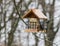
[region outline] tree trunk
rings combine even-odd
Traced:
[[[11,30],[9,34],[8,35],[8,46],[11,46],[14,38],[14,34],[18,25],[19,19],[20,18],[13,18],[11,25],[12,23],[11,28]]]
[[[33,34],[35,37],[35,46],[38,46],[39,39],[37,35],[36,37],[36,33],[33,33]]]
[[[54,8],[55,2],[55,0],[52,1],[52,4],[49,3],[49,4],[48,7],[46,3],[45,0],[41,0],[40,5],[41,4],[42,5],[43,13],[46,15],[47,10],[49,15],[49,22],[47,24],[47,30],[46,35],[47,33],[47,39],[52,42],[49,42],[45,40],[45,46],[53,46],[53,41],[55,37],[56,33],[57,32],[52,31],[55,29],[53,28],[54,22],[54,10],[55,6]],[[48,11],[47,7],[50,9]],[[39,1],[40,1],[40,0],[39,0]]]

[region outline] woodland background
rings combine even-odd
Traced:
[[[60,46],[60,0],[0,0],[0,46]],[[45,23],[47,24],[46,27],[47,33],[46,31],[45,36],[46,36],[45,38],[43,34],[45,33],[40,33],[42,32],[38,33],[40,32],[36,33],[32,33],[24,32],[26,24],[25,26],[25,24],[26,20],[24,20],[20,17],[23,16],[24,13],[30,9],[32,8],[36,8],[41,10],[48,18],[47,22]]]

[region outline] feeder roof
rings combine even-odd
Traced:
[[[43,19],[47,19],[47,17],[38,9],[30,9],[24,16],[23,14],[23,18],[33,18]],[[35,16],[36,17],[34,17],[34,16]]]

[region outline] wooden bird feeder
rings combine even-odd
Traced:
[[[40,22],[40,19],[47,20],[47,18],[40,10],[36,9],[30,9],[25,15],[24,14],[22,18],[25,19],[23,18],[28,18],[29,21],[28,22],[27,29],[24,31],[29,32],[36,32],[41,31],[39,20]]]

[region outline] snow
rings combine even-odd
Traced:
[[[28,33],[24,32],[26,26],[22,21],[19,21],[19,23],[18,23],[19,26],[18,25],[17,32],[18,30],[21,30],[21,41],[24,45],[27,46],[28,42],[27,40]],[[54,15],[55,17],[54,17],[54,26],[56,26],[59,21],[59,19],[60,17],[57,17],[57,16],[60,16],[60,7],[57,7],[57,6],[60,6],[60,1],[59,0],[56,0],[55,6],[56,8],[55,8],[55,12]],[[58,44],[58,46],[60,46],[60,28],[55,37],[55,39],[54,39],[54,43]],[[29,45],[34,45],[35,44],[35,41],[34,41],[34,36],[32,35],[32,33],[29,34]],[[7,28],[7,32],[9,32],[11,30],[11,22],[9,21],[9,22],[7,22],[7,27],[6,27]],[[36,6],[37,5],[37,3],[35,4],[35,2],[33,2],[29,5],[29,9],[33,8],[38,7]],[[11,13],[13,5],[11,5],[9,8],[10,11],[7,13],[7,17],[9,17],[9,15]],[[39,45],[44,46],[44,40],[42,40],[40,38]],[[1,38],[1,41],[4,41],[5,39],[4,37],[5,35],[4,34],[2,35],[3,38]],[[2,33],[4,33],[5,30],[4,29],[2,29]],[[46,0],[47,4],[49,3],[49,0]],[[4,23],[1,23],[1,26],[3,26],[4,25]],[[43,34],[41,35],[41,38],[44,38],[44,37],[42,37],[43,36]],[[19,0],[16,0],[16,2],[19,2]],[[24,21],[27,21],[27,19],[25,19]],[[39,8],[41,8],[41,6],[39,6]],[[39,32],[37,36],[39,36]],[[14,14],[14,16],[17,16]],[[6,22],[8,19],[6,19]],[[18,35],[18,33],[16,35]],[[54,46],[56,46],[55,44]],[[50,1],[51,2],[52,0]],[[48,13],[47,14],[48,15]],[[21,23],[23,23],[21,24]],[[27,1],[28,1],[28,0]],[[1,10],[0,10],[1,11]],[[18,17],[19,17],[19,16]],[[48,16],[49,17],[49,16]],[[56,17],[57,17],[57,18]]]

